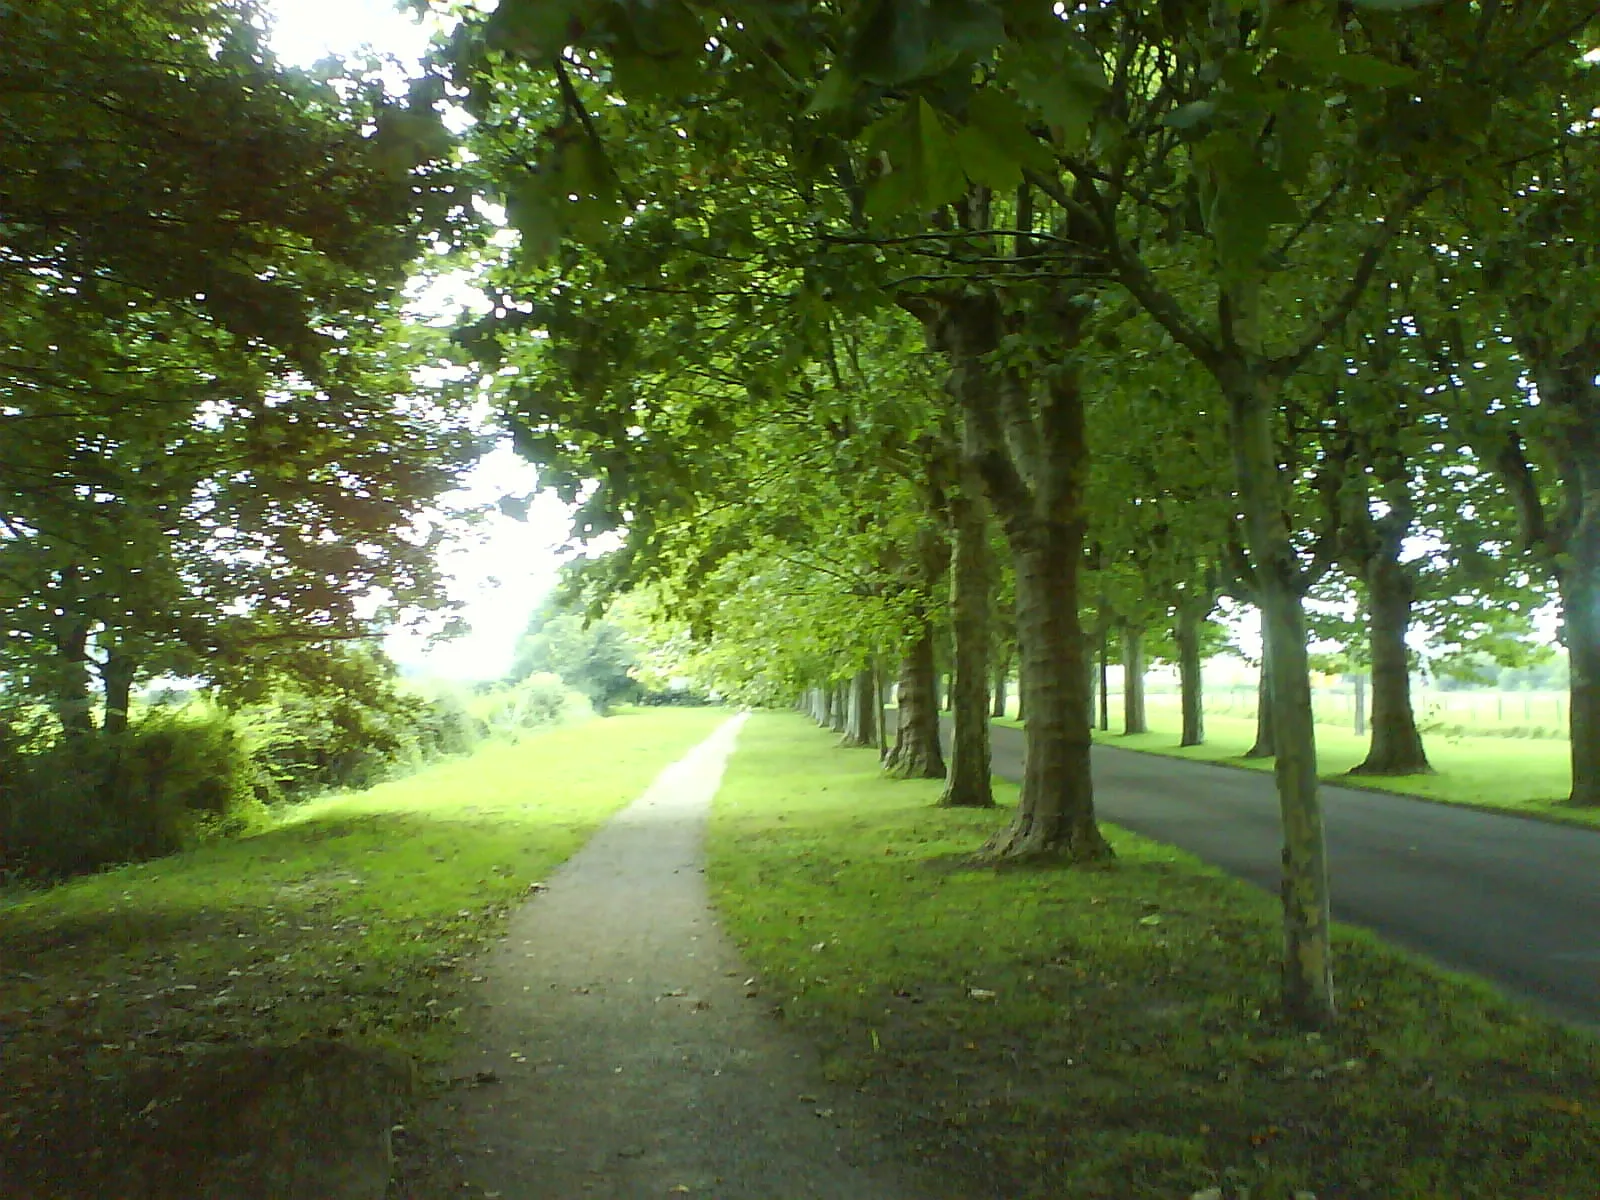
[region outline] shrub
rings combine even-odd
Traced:
[[[9,730],[0,739],[0,868],[30,876],[59,876],[169,853],[204,838],[238,832],[260,821],[264,814],[259,793],[260,777],[229,717],[215,710],[194,706],[177,712],[155,711],[119,735],[92,734],[41,745]]]

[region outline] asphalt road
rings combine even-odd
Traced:
[[[1473,972],[1568,1019],[1600,1027],[1600,832],[1359,790],[1323,787],[1335,918],[1368,928],[1452,968]],[[1278,888],[1281,839],[1276,795],[1271,775],[1098,746],[1093,753],[1097,811],[1106,820],[1181,848],[1275,894]],[[994,728],[994,771],[1009,780],[1021,778],[1023,733],[1011,727]]]

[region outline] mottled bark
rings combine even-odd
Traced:
[[[862,669],[856,673],[848,686],[848,712],[843,745],[858,747],[875,747],[878,739],[876,701],[876,690],[870,669]]]
[[[1099,727],[1102,732],[1109,732],[1110,726],[1109,675],[1109,636],[1103,631],[1099,639],[1098,654],[1099,712]]]
[[[104,705],[103,730],[109,734],[121,734],[128,728],[132,688],[137,670],[133,659],[119,651],[114,650],[109,653],[101,671]]]
[[[1144,687],[1146,667],[1143,634],[1143,629],[1129,624],[1123,625],[1124,706],[1124,734],[1142,734],[1148,732]]]
[[[829,728],[834,732],[842,735],[847,732],[849,717],[849,687],[845,682],[830,683]]]
[[[88,650],[90,621],[67,614],[63,618],[55,642],[57,652],[51,669],[50,704],[67,738],[81,737],[94,731]]]
[[[1275,772],[1284,837],[1282,897],[1284,941],[1282,999],[1286,1017],[1300,1027],[1324,1027],[1335,1019],[1331,942],[1331,918],[1324,825],[1319,796],[1309,668],[1299,566],[1285,515],[1287,507],[1275,453],[1274,424],[1278,406],[1278,381],[1238,362],[1221,374],[1229,409],[1235,468],[1262,617],[1264,641],[1270,656],[1269,676],[1276,751]],[[1246,325],[1247,345],[1254,341],[1254,329]],[[1244,296],[1244,306],[1256,305],[1258,297]]]
[[[950,356],[947,390],[962,415],[970,441],[965,448],[1003,529],[1016,568],[1020,690],[1026,715],[1024,772],[1018,806],[1011,825],[989,841],[982,855],[992,860],[1051,856],[1080,862],[1107,857],[1111,852],[1096,826],[1090,772],[1085,638],[1078,617],[1078,574],[1085,534],[1084,491],[1088,467],[1083,400],[1073,352],[1080,341],[1087,309],[1068,294],[1039,315],[1052,319],[1058,355],[1037,388],[1017,371],[998,368],[988,358],[1000,344],[1001,311],[994,294],[968,293],[944,302],[928,322],[932,342]]]
[[[1022,647],[1022,693],[1028,714],[1023,783],[1017,816],[1010,827],[993,839],[986,851],[995,857],[1026,857],[1056,853],[1078,862],[1103,858],[1111,854],[1095,822],[1089,760],[1090,742],[1085,645],[1077,614],[1077,566],[1081,552],[1082,526],[1042,525],[1022,535],[1014,547]]]
[[[1372,683],[1371,738],[1367,757],[1349,772],[1355,775],[1407,775],[1432,773],[1415,720],[1411,695],[1409,654],[1405,639],[1410,624],[1414,587],[1410,573],[1398,560],[1398,544],[1390,554],[1382,553],[1369,562],[1366,574]]]
[[[1178,605],[1174,633],[1178,651],[1182,724],[1180,746],[1197,746],[1204,743],[1203,685],[1201,649],[1201,630],[1202,618],[1194,605],[1186,602]]]
[[[1252,745],[1244,754],[1244,758],[1263,758],[1274,757],[1276,753],[1276,742],[1274,734],[1270,650],[1263,633],[1263,643],[1258,679],[1255,740]]]
[[[951,604],[954,650],[954,667],[951,682],[951,708],[953,715],[950,764],[940,805],[950,807],[992,807],[988,694],[991,582],[988,515],[981,495],[981,481],[970,467],[963,469],[957,486],[948,499],[953,551],[951,559]]]
[[[888,724],[886,712],[886,683],[880,659],[875,658],[872,671],[874,692],[874,709],[877,725],[877,744],[880,760],[884,759],[889,752],[888,733]]]
[[[936,700],[933,636],[931,630],[926,630],[910,648],[903,662],[898,691],[898,703],[895,740],[884,765],[888,772],[902,778],[944,778],[945,766],[939,739],[939,716]]]
[[[998,658],[994,671],[991,695],[991,716],[997,718],[1006,717],[1008,712],[1008,689],[1011,666],[1011,656],[1007,654]]]
[[[1590,545],[1576,544],[1572,564],[1563,574],[1561,593],[1564,610],[1564,639],[1570,662],[1570,731],[1573,786],[1569,801],[1576,806],[1600,806],[1600,493],[1589,501]]]

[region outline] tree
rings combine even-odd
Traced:
[[[0,604],[5,632],[0,658],[10,686],[49,703],[71,737],[94,731],[90,686],[98,676],[106,732],[121,733],[138,679],[173,671],[241,691],[286,672],[313,673],[329,645],[367,638],[398,613],[448,607],[432,552],[443,529],[435,505],[478,451],[455,389],[415,383],[417,368],[448,366],[436,335],[408,326],[397,313],[398,290],[424,243],[462,234],[463,195],[444,159],[452,147],[434,109],[438,83],[420,82],[401,105],[360,74],[317,76],[281,70],[259,46],[249,9],[194,0],[120,0],[94,10],[53,2],[0,11],[8,52],[0,82],[0,207],[7,215],[0,242]]]

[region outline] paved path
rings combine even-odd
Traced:
[[[885,1147],[864,1133],[848,1102],[819,1078],[816,1050],[789,1037],[760,999],[708,904],[703,872],[704,823],[743,718],[736,717],[660,777],[549,880],[549,887],[513,917],[506,940],[487,959],[471,1045],[453,1073],[493,1072],[496,1081],[447,1093],[442,1118],[463,1150],[455,1167],[465,1196],[529,1200],[669,1198],[681,1194],[728,1200],[910,1200],[913,1195],[884,1159]]]
[[[1336,918],[1367,927],[1451,967],[1478,973],[1568,1019],[1600,1026],[1600,832],[1361,790],[1325,786],[1324,797]],[[1275,893],[1278,887],[1281,840],[1277,799],[1271,775],[1098,746],[1093,753],[1097,809],[1105,819],[1179,847]],[[1020,779],[1023,733],[998,725],[994,730],[994,770],[1008,779]]]

